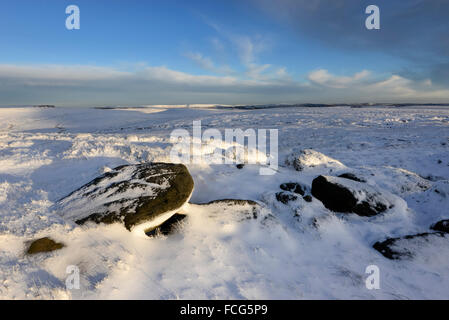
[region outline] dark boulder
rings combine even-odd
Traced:
[[[32,242],[29,247],[27,251],[27,254],[35,254],[40,253],[49,252],[61,249],[64,247],[64,244],[55,242],[55,241],[47,237],[46,237],[39,239]]]
[[[447,233],[449,233],[449,220],[442,220],[431,226],[431,229],[437,231]]]
[[[80,225],[89,221],[108,224],[118,222],[123,223],[129,231],[137,225],[150,225],[154,222],[160,224],[169,218],[188,201],[193,191],[194,183],[192,178],[186,167],[181,164],[157,163],[147,163],[143,164],[120,166],[90,182],[58,202],[58,208],[61,215],[65,218],[71,219]]]
[[[392,207],[391,200],[371,187],[359,182],[351,181],[347,179],[327,176],[320,176],[312,181],[312,195],[321,201],[325,207],[334,212],[353,213],[363,216],[373,216],[383,212]]]
[[[311,201],[312,203],[312,197],[309,195],[304,196],[303,198],[305,201],[310,203]]]

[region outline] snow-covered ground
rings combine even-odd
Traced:
[[[388,260],[372,248],[374,242],[388,238],[429,231],[429,226],[436,221],[449,218],[449,107],[422,107],[401,108],[379,107],[288,108],[245,110],[202,108],[147,108],[117,109],[37,108],[0,108],[0,298],[113,299],[339,299],[449,299],[449,241],[442,240],[417,248],[414,259]],[[110,169],[120,165],[153,161],[170,162],[170,133],[175,129],[183,128],[191,131],[193,120],[202,120],[203,128],[279,129],[279,170],[274,176],[261,176],[257,165],[248,165],[240,170],[233,165],[210,165],[203,163],[187,165],[195,181],[195,190],[186,211],[188,216],[177,233],[168,236],[138,237],[119,224],[78,226],[58,215],[53,205],[60,199]],[[338,161],[339,169],[364,177],[373,188],[381,189],[394,198],[395,207],[381,215],[369,218],[329,212],[316,198],[310,204],[301,199],[285,205],[275,200],[283,182],[298,182],[310,187],[312,180],[319,175],[328,173],[327,168],[318,166],[300,173],[282,164],[288,155],[302,149],[312,149]],[[256,200],[263,208],[260,219],[246,220],[236,219],[230,210],[193,205],[224,198]],[[28,241],[47,236],[65,244],[63,249],[51,253],[30,256],[25,254]],[[81,285],[80,290],[65,290],[66,268],[69,264],[80,267]],[[367,290],[365,268],[370,265],[378,265],[381,278],[379,290]]]

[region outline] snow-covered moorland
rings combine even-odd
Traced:
[[[389,260],[373,248],[374,243],[387,239],[429,232],[432,224],[449,217],[449,107],[417,106],[408,108],[381,107],[283,108],[248,110],[206,108],[200,109],[174,108],[96,109],[58,108],[0,108],[0,298],[54,299],[132,299],[334,299],[338,298],[359,299],[449,299],[449,238],[436,237],[421,241],[402,241],[414,255],[397,260]],[[171,235],[137,236],[119,224],[88,224],[80,226],[58,214],[57,201],[99,176],[120,165],[150,162],[170,162],[170,132],[179,128],[191,130],[193,120],[202,120],[203,128],[279,129],[279,171],[273,176],[259,175],[259,165],[247,165],[240,169],[233,165],[199,163],[187,165],[196,185],[189,203],[184,209],[186,216]],[[320,175],[331,176],[329,180],[342,173],[351,173],[365,181],[366,189],[380,194],[392,205],[380,214],[370,217],[329,211],[316,197],[309,202],[299,196],[279,202],[282,183],[297,182],[309,196],[313,180]],[[25,254],[31,240],[48,237],[65,245],[62,249],[50,253],[31,255]],[[222,202],[200,205],[218,199],[244,199],[257,201],[257,219],[242,219],[240,213],[251,208],[251,204],[232,206]],[[66,269],[70,264],[80,268],[81,286],[79,290],[66,290]],[[377,265],[380,271],[380,290],[367,290],[365,270],[368,265]],[[299,172],[284,161],[306,149],[305,168]],[[358,183],[348,180],[346,184],[357,187]]]

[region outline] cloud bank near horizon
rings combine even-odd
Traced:
[[[196,75],[169,69],[163,66],[140,66],[131,70],[109,67],[49,65],[0,65],[0,104],[7,105],[52,104],[62,106],[137,105],[158,104],[194,104],[198,103],[231,104],[298,103],[306,102],[317,103],[368,102],[447,102],[449,98],[449,90],[435,88],[430,79],[418,80],[409,79],[399,75],[378,76],[367,70],[362,70],[350,76],[335,75],[324,69],[314,70],[307,74],[302,81],[285,78],[273,77],[242,79],[238,77],[226,75],[220,76]]]

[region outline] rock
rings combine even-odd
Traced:
[[[449,220],[442,220],[433,225],[431,227],[432,230],[438,231],[446,233],[449,233]]]
[[[373,246],[373,248],[380,252],[384,256],[389,259],[395,260],[405,258],[412,258],[414,255],[413,247],[420,247],[434,238],[438,238],[445,237],[445,233],[437,232],[435,233],[424,233],[395,238],[389,238],[381,242],[376,242]]]
[[[363,216],[373,216],[383,212],[392,207],[392,200],[371,187],[362,183],[353,181],[347,179],[327,176],[320,176],[312,181],[312,195],[316,198],[323,202],[324,206],[330,210],[335,212],[350,213],[354,213]]]
[[[175,214],[167,220],[161,225],[151,230],[146,230],[145,232],[147,236],[156,236],[157,234],[168,235],[174,233],[179,225],[180,222],[187,218],[187,215],[181,214]]]
[[[299,198],[297,196],[291,193],[287,192],[278,192],[277,194],[276,192],[276,197],[277,201],[278,201],[284,204],[288,204],[291,201],[295,201]]]
[[[361,182],[365,183],[367,181],[363,179],[356,176],[355,174],[351,173],[344,173],[340,175],[337,177],[349,179],[354,181]]]
[[[309,195],[304,196],[303,198],[305,201],[310,203],[311,201],[312,203],[312,197]]]
[[[285,165],[293,167],[297,171],[302,171],[306,169],[314,168],[321,169],[328,169],[328,172],[338,169],[342,169],[347,168],[339,161],[331,158],[321,153],[311,149],[304,149],[299,152],[299,154],[293,153],[286,158]]]
[[[295,182],[291,182],[287,183],[284,183],[280,185],[280,188],[287,192],[280,192],[276,193],[276,200],[284,204],[288,204],[291,201],[295,201],[299,198],[298,197],[297,195],[301,195],[306,202],[311,202],[313,198],[309,195],[305,195],[307,187]]]
[[[237,164],[236,166],[238,170],[239,168],[239,170],[244,168],[245,165],[243,164]]]
[[[293,192],[294,193],[299,194],[302,196],[304,196],[305,192],[305,188],[298,183],[292,182],[288,183],[284,183],[280,185],[280,188],[285,191]]]
[[[193,191],[194,183],[192,178],[186,167],[181,164],[155,163],[147,163],[135,165],[126,165],[118,167],[106,173],[80,188],[58,202],[57,207],[64,218],[71,219],[80,224],[90,221],[108,224],[118,222],[123,223],[128,230],[135,229],[145,231],[163,223],[173,215],[188,202]]]
[[[29,247],[27,251],[27,254],[34,254],[46,252],[49,252],[61,249],[64,247],[64,244],[55,242],[55,241],[50,238],[46,237],[39,239],[32,242]]]

